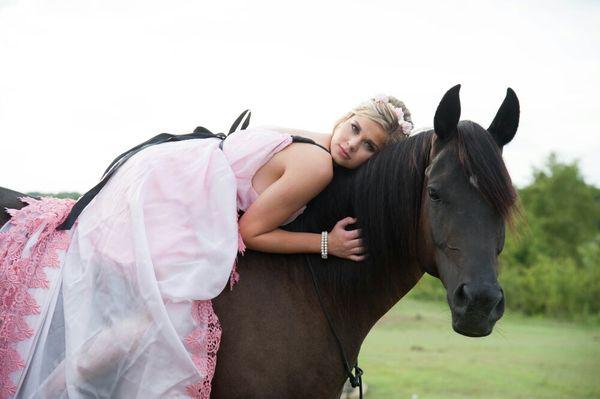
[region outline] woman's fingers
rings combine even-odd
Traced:
[[[354,229],[356,230],[351,230],[347,232],[350,239],[354,239],[360,237],[362,232],[360,229]]]
[[[365,252],[365,248],[363,247],[354,247],[356,248],[352,248],[351,251],[352,254],[364,254]]]
[[[357,261],[362,261],[367,258],[366,257],[365,255],[350,255],[349,258],[350,260]]]
[[[348,241],[348,246],[349,248],[362,247],[363,245],[363,240],[358,238],[359,239],[355,239]]]
[[[343,219],[339,221],[338,221],[337,225],[342,228],[345,228],[347,225],[352,224],[357,222],[357,219],[352,217],[347,217]]]
[[[355,261],[363,261],[366,257],[365,249],[363,241],[360,237],[362,233],[361,229],[347,230],[345,229],[348,225],[357,223],[357,218],[351,217],[347,217],[338,221],[330,233],[329,240],[330,238],[330,253],[331,253],[339,257],[349,259]]]

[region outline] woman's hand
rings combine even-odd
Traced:
[[[360,229],[350,230],[346,230],[345,227],[350,224],[356,223],[357,218],[347,217],[337,222],[332,231],[328,233],[328,253],[340,258],[349,259],[355,261],[361,261],[366,258],[365,251],[362,240],[360,237],[361,232]]]

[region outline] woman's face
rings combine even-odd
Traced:
[[[381,150],[387,141],[387,134],[379,124],[366,117],[358,115],[353,115],[345,121],[339,124],[335,129],[332,136],[330,148],[331,154],[335,163],[343,167],[353,169],[361,165],[365,162],[372,156]]]

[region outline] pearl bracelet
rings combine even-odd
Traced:
[[[321,255],[322,259],[327,259],[328,257],[328,232],[324,230],[321,234]]]

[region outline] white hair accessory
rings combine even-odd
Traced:
[[[381,94],[378,95],[374,97],[374,101],[378,102],[389,103],[389,97],[385,95]]]
[[[404,120],[404,113],[402,107],[396,107],[390,103],[388,96],[381,94],[374,97],[374,101],[383,103],[390,104],[394,107],[394,112],[396,113],[398,120],[400,126],[404,135],[408,136],[413,129],[413,125],[411,122]]]
[[[406,121],[402,120],[403,121],[399,123],[402,129],[403,135],[404,133],[407,137],[409,135],[413,128],[413,126],[411,122]]]

